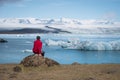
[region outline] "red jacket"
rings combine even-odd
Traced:
[[[35,42],[34,40],[33,52],[36,54],[41,54],[42,48],[42,44],[41,40],[36,40]]]

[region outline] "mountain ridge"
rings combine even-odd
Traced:
[[[0,31],[0,34],[21,34],[34,33],[69,33],[71,32],[60,30],[61,29],[57,30],[59,29],[54,29],[53,31],[41,29],[33,28],[24,28],[22,29],[9,30],[4,30]]]
[[[54,19],[46,19],[32,18],[0,18],[0,23],[5,24],[3,23],[7,23],[16,24],[14,23],[19,24],[77,24],[81,25],[86,24],[115,24],[114,21],[106,20],[97,20],[93,19],[89,20],[73,19],[66,18]]]
[[[26,30],[24,29],[27,29],[27,32],[28,30],[29,29],[34,32],[39,32],[37,30],[38,29],[41,34],[41,32],[46,33],[44,32],[49,33],[75,33],[92,34],[96,33],[101,34],[116,34],[114,33],[120,34],[120,22],[108,20],[92,20],[94,19],[88,20],[72,19],[67,18],[53,19],[47,19],[31,18],[0,18],[0,32],[3,33],[10,33],[8,32],[13,33],[13,32],[17,33],[16,31],[20,32],[21,33],[25,33]],[[30,33],[30,30],[29,32],[27,33]],[[4,30],[9,30],[7,31]],[[34,30],[36,29],[36,31]]]

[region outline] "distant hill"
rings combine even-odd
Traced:
[[[69,33],[71,32],[61,30],[59,29],[55,29],[51,31],[51,30],[38,29],[28,28],[24,28],[24,29],[10,30],[4,30],[0,31],[0,34],[19,34],[32,33]],[[50,27],[49,26],[49,28],[50,28]]]

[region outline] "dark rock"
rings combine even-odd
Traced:
[[[0,38],[0,43],[4,43],[8,41],[7,40],[1,39]]]
[[[12,69],[16,72],[21,72],[22,71],[21,67],[17,66]]]
[[[45,58],[45,65],[46,63],[48,67],[56,65],[59,65],[59,63],[51,59],[47,58]]]
[[[79,65],[81,64],[77,62],[73,62],[75,63],[72,63],[72,65]]]
[[[87,78],[83,79],[85,80],[97,80],[95,78],[89,77]]]
[[[33,67],[31,66],[35,67],[42,66],[46,66],[51,67],[49,66],[59,65],[59,63],[51,59],[42,57],[43,56],[31,55],[26,57],[21,61],[20,65],[21,64],[24,65],[26,67]]]

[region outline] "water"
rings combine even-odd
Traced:
[[[46,39],[50,39],[58,41],[59,40],[66,41],[70,39],[77,40],[75,39],[80,39],[82,41],[90,40],[88,41],[98,42],[102,41],[107,42],[109,41],[120,40],[120,36],[116,35],[112,36],[114,35],[82,35],[71,34],[73,35],[67,34],[61,34],[63,35],[57,34],[40,34],[43,42],[43,49],[45,52],[45,57],[47,57],[55,60],[62,64],[70,64],[74,62],[78,62],[84,64],[93,64],[110,63],[120,63],[120,51],[87,51],[82,51],[78,49],[64,49],[60,47],[62,46],[47,46],[45,45],[45,41]],[[21,60],[25,57],[32,54],[31,50],[33,46],[33,41],[34,41],[37,34],[22,34],[18,35],[14,34],[10,35],[11,34],[1,34],[0,37],[8,40],[8,43],[0,43],[0,64],[9,63],[20,63]]]

